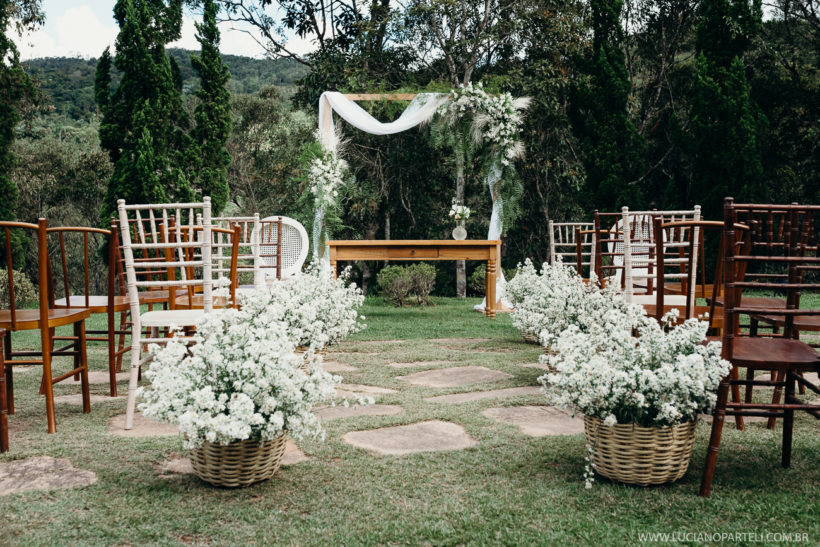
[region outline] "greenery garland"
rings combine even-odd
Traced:
[[[469,83],[451,91],[452,99],[440,108],[439,113],[444,124],[457,131],[471,117],[469,125],[473,143],[477,148],[486,150],[482,164],[482,176],[488,181],[493,199],[501,199],[501,220],[504,227],[510,227],[520,213],[520,199],[523,192],[523,186],[514,166],[514,160],[523,157],[525,148],[520,136],[523,123],[523,111],[529,106],[530,98],[513,99],[509,92],[493,95],[487,93],[481,82],[475,85]],[[469,148],[468,144],[464,142],[465,148]]]

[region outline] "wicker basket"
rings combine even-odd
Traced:
[[[212,444],[207,442],[200,448],[189,451],[194,471],[201,479],[216,486],[229,487],[245,487],[271,478],[280,467],[286,444],[286,435],[282,434],[274,439],[266,441],[249,440],[235,441],[227,445]]]
[[[539,344],[539,341],[538,337],[530,333],[524,332],[523,331],[522,335],[525,342],[531,344]]]
[[[696,422],[683,423],[670,427],[656,427],[648,428],[630,424],[617,424],[613,426],[605,426],[599,418],[584,416],[586,442],[594,449],[591,458],[596,472],[602,476],[624,483],[645,486],[662,484],[678,480],[685,474],[688,468],[694,443]]]

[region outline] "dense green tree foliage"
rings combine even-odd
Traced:
[[[189,199],[192,195],[189,180],[194,161],[188,156],[187,113],[183,107],[180,79],[165,51],[165,44],[179,38],[182,21],[182,0],[118,0],[114,8],[114,14],[120,28],[113,63],[122,74],[119,84],[112,93],[104,76],[111,69],[106,49],[96,70],[95,93],[103,117],[100,126],[100,141],[115,167],[101,211],[101,222],[107,222],[107,218],[115,212],[117,199],[124,199],[128,202],[147,203]]]
[[[194,186],[200,195],[209,195],[212,199],[214,213],[218,214],[226,205],[229,195],[226,173],[232,159],[225,146],[230,134],[232,121],[230,98],[226,85],[230,78],[230,74],[219,53],[220,34],[216,24],[217,6],[213,0],[205,0],[203,22],[196,25],[198,32],[197,38],[201,45],[201,56],[191,56],[192,65],[200,78],[201,85],[195,96],[200,100],[194,112],[195,124],[191,134],[193,142],[197,149],[198,162],[194,171]]]
[[[763,181],[763,167],[761,153],[761,132],[768,121],[753,100],[744,62],[744,55],[759,30],[761,23],[760,0],[702,0],[700,4],[700,16],[696,37],[696,77],[690,112],[690,131],[687,137],[687,147],[692,159],[692,185],[690,197],[703,203],[705,215],[715,218],[721,215],[720,201],[723,197],[731,195],[743,201],[757,200],[764,201],[768,198]]]
[[[583,77],[575,89],[571,114],[574,127],[581,144],[582,156],[586,172],[584,195],[586,202],[598,208],[606,208],[615,203],[629,203],[636,207],[641,205],[641,191],[635,184],[642,173],[644,142],[628,116],[628,102],[632,93],[632,85],[627,74],[623,49],[624,33],[620,21],[623,0],[590,0],[593,40],[591,51],[579,62]]]

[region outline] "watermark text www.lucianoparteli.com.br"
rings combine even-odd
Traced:
[[[809,534],[805,532],[780,532],[754,531],[726,532],[675,531],[671,532],[638,532],[638,541],[642,543],[688,543],[692,542],[717,543],[730,543],[734,542],[753,543],[809,543]]]

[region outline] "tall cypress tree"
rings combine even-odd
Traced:
[[[201,86],[197,93],[200,102],[195,110],[194,116],[196,124],[192,132],[193,140],[198,149],[199,164],[197,172],[196,188],[203,195],[210,195],[215,213],[221,211],[228,201],[229,191],[227,180],[227,169],[232,159],[226,147],[232,125],[230,95],[226,85],[231,76],[219,53],[220,33],[216,24],[217,6],[214,0],[205,0],[203,22],[195,25],[198,31],[197,39],[201,45],[201,56],[191,55],[192,66],[200,78]]]
[[[98,106],[103,115],[100,128],[101,146],[107,150],[115,166],[101,213],[102,223],[116,211],[116,200],[122,198],[130,202],[152,203],[173,200],[188,200],[191,195],[186,163],[179,159],[185,156],[187,117],[182,104],[181,87],[175,82],[172,66],[164,46],[180,36],[182,20],[182,0],[118,0],[114,8],[114,16],[120,26],[113,63],[122,74],[119,86],[112,93],[110,79],[111,58],[107,49],[98,64],[95,85],[95,95]],[[150,177],[145,170],[149,168],[153,171]]]
[[[18,194],[16,184],[8,176],[15,160],[11,150],[15,135],[15,128],[20,119],[18,107],[25,98],[34,94],[33,84],[19,61],[19,53],[14,43],[7,34],[11,27],[11,0],[0,0],[0,220],[14,220]]]
[[[766,118],[753,101],[743,62],[743,56],[760,28],[762,17],[760,0],[702,0],[696,39],[696,78],[690,112],[690,131],[685,145],[691,157],[692,169],[691,197],[695,202],[702,203],[706,217],[720,218],[723,197],[730,195],[742,200],[764,200],[768,198],[763,182],[763,171],[761,153],[761,133],[767,124]]]
[[[634,182],[641,174],[645,144],[628,117],[627,106],[632,91],[625,65],[625,55],[623,51],[624,32],[619,20],[623,0],[591,0],[593,43],[591,53],[579,62],[579,67],[586,77],[573,91],[570,115],[574,130],[582,144],[583,160],[586,172],[585,199],[597,208],[608,209],[624,204],[634,207],[640,205],[641,194]]]

